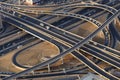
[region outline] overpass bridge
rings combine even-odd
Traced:
[[[7,21],[8,21],[13,24],[18,26],[21,29],[22,29],[31,34],[39,38],[41,38],[41,36],[43,36],[42,38],[46,38],[44,39],[48,40],[52,39],[54,44],[54,41],[56,41],[64,45],[67,49],[64,53],[63,51],[60,55],[58,55],[55,57],[47,61],[37,65],[38,66],[35,66],[24,71],[14,75],[4,79],[7,80],[18,77],[21,75],[36,69],[39,67],[39,68],[48,64],[49,64],[58,59],[62,56],[66,55],[68,52],[72,52],[72,55],[76,57],[78,59],[82,60],[82,62],[88,66],[90,68],[99,74],[104,76],[109,79],[111,78],[115,80],[119,79],[114,76],[108,73],[101,69],[96,65],[93,63],[87,58],[83,55],[79,53],[79,51],[75,49],[79,49],[78,48],[83,46],[83,44],[84,44],[94,37],[97,33],[98,32],[100,31],[109,24],[112,20],[118,16],[119,16],[119,11],[116,11],[112,17],[106,21],[103,25],[99,24],[99,28],[94,32],[86,38],[81,38],[81,39],[81,41],[77,40],[76,39],[76,37],[80,38],[80,37],[77,36],[71,33],[60,29],[53,26],[49,24],[39,20],[39,21],[31,17],[28,16],[21,13],[17,12],[14,13],[14,11],[10,12],[8,12],[4,10],[2,11],[0,12],[3,13],[4,17],[6,18],[3,18]],[[118,68],[119,68],[119,58],[115,57],[113,59],[113,56],[107,54],[107,56],[109,56],[112,58],[110,59],[106,57],[104,59],[102,58],[102,59],[104,62],[107,58],[108,62],[110,60],[109,64],[113,65]],[[56,31],[57,31],[61,32],[67,35],[71,36],[70,38],[66,37],[67,36],[61,34],[55,35]],[[89,50],[88,47],[89,46],[90,46],[91,49],[91,47],[98,50],[99,52],[98,47],[92,47],[91,45],[92,44],[88,45],[86,49],[86,47],[84,47],[84,50]],[[65,14],[76,17],[80,16],[79,18],[81,17],[80,15],[67,13],[62,13]],[[117,53],[116,56],[119,55],[119,52],[113,50],[109,48],[107,48],[109,51],[113,51],[113,52]],[[90,55],[94,56],[93,55],[97,57],[98,58],[99,53],[98,55],[92,54]],[[22,17],[18,17],[17,15],[14,14],[20,14],[21,16]],[[89,42],[93,44],[96,42],[91,41]],[[104,57],[106,53],[102,53],[102,57],[104,55]],[[76,40],[78,42],[76,43],[75,43],[73,40]],[[34,23],[34,21],[38,21],[37,23]],[[54,30],[56,30],[53,32],[50,31]],[[92,21],[96,23],[98,22],[94,21]],[[102,45],[99,45],[105,47],[106,49],[106,47]],[[28,17],[25,19],[23,18]],[[72,40],[69,40],[71,39],[72,36],[72,38]],[[89,18],[86,19],[89,20]],[[29,21],[27,20],[28,18],[29,20]],[[40,25],[41,22],[42,25]],[[39,24],[37,24],[38,22]],[[21,25],[19,26],[17,25]],[[91,21],[91,18],[90,19]],[[32,27],[33,26],[35,27]],[[71,42],[68,42],[69,41]]]

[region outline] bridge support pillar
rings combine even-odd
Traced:
[[[62,64],[64,64],[64,60],[62,56],[61,59]]]
[[[78,80],[81,80],[80,76],[78,74]]]
[[[117,19],[115,18],[114,20],[114,24],[116,24],[117,23]]]
[[[50,65],[48,63],[48,72],[52,71],[50,69]]]
[[[66,71],[65,68],[63,68],[63,71],[66,75]]]

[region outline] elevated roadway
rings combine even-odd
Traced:
[[[26,32],[22,32],[21,30],[21,34],[17,33],[9,36],[1,39],[0,41],[0,45],[2,45],[10,41],[20,37],[26,34],[24,33]]]
[[[80,16],[79,18],[85,19],[86,20],[94,22],[96,24],[100,26],[100,24],[96,20],[93,20],[94,19],[88,18],[88,17],[84,17],[85,16],[75,15],[74,14],[72,15],[72,13],[65,13],[65,12],[60,13],[58,12],[58,15],[65,15],[65,16],[68,16],[69,15],[69,16],[74,16],[74,17],[77,17]],[[106,35],[109,35],[106,33]],[[108,39],[108,38],[105,38]],[[18,16],[19,16],[19,15]],[[107,31],[106,31],[107,32]],[[107,36],[106,36],[107,37]]]
[[[29,17],[24,17],[25,15],[23,17],[20,17],[27,20],[30,20],[32,22],[33,21],[35,23],[39,25],[42,26],[42,25],[45,26],[43,22],[41,23],[42,22],[35,19],[33,20],[32,18]],[[56,32],[58,31],[55,31],[55,29],[58,29],[59,28],[53,27],[52,25],[51,27],[48,27],[48,31],[49,29]],[[59,35],[60,33],[65,33],[66,35],[68,35],[67,33],[66,34],[64,30],[61,29],[60,28],[58,32],[59,32]],[[47,29],[47,27],[43,27],[43,28]],[[75,15],[77,15],[76,13]],[[73,14],[74,15],[74,14]],[[17,16],[17,15],[16,15]],[[34,20],[35,20],[35,21]],[[41,23],[41,24],[40,23]],[[42,23],[43,23],[43,24]],[[46,25],[47,25],[47,24]],[[108,34],[107,34],[108,35]],[[67,36],[66,37],[67,37]]]
[[[62,8],[65,7],[69,8],[74,7],[74,8],[79,7],[94,7],[102,9],[107,11],[113,14],[117,11],[116,9],[106,5],[102,5],[97,3],[92,2],[90,3],[84,3],[82,2],[81,4],[77,4],[76,6],[76,4],[72,4],[64,6],[62,6]],[[28,11],[29,9],[26,10],[24,8],[20,8],[19,6],[19,10],[21,11],[29,12],[30,13],[31,12],[36,13],[37,12],[41,14],[45,14],[56,15],[62,15],[69,16],[67,15],[72,16],[72,13],[71,15],[65,12],[60,12],[62,13],[58,12],[55,12],[47,10],[49,11],[41,11],[43,10],[39,11],[35,10],[36,11],[30,9],[31,10],[29,11]],[[15,9],[17,8],[13,7],[10,9],[17,10]],[[7,6],[8,7],[6,3],[4,6]],[[37,6],[37,8],[40,7],[42,6]],[[61,8],[60,4],[59,7]],[[114,42],[113,45],[115,45]],[[34,8],[36,8],[35,6]],[[119,1],[118,0],[118,2],[119,2]],[[22,6],[21,5],[21,7],[22,7]],[[49,7],[50,7],[50,6],[49,5]],[[94,22],[94,21],[93,20],[93,22]],[[117,35],[117,37],[118,37],[118,36]],[[106,39],[107,39],[107,38],[106,37]]]
[[[42,8],[40,7],[45,8],[51,8],[55,7],[59,9],[58,10],[62,8],[66,8],[64,7],[70,8],[81,7],[85,7],[83,8],[87,7],[91,7],[100,8],[108,11],[112,13],[115,13],[117,10],[112,7],[108,6],[104,4],[103,6],[103,4],[99,4],[94,2],[89,3],[81,2],[83,3],[74,4],[74,3],[66,5],[57,5],[43,6],[27,6],[17,5],[0,2],[2,3],[0,3],[3,9],[4,8],[15,10],[24,11],[22,12],[36,13],[36,12],[39,13],[43,13],[43,14],[51,12],[52,11],[45,11],[35,9],[37,8]],[[36,8],[33,10],[29,8],[31,8]],[[57,11],[57,9],[54,10]],[[117,2],[119,2],[118,0]],[[25,9],[26,8],[28,9]]]
[[[20,45],[24,45],[31,41],[35,40],[35,38],[31,37],[30,39],[28,36],[28,39],[24,39],[24,40],[13,45],[9,47],[5,48],[4,47],[1,51],[0,49],[0,55],[2,56],[6,54],[8,52],[15,49]]]
[[[54,30],[54,32],[59,32],[57,30]],[[65,41],[69,41],[70,39]],[[53,31],[52,27],[51,29]],[[77,42],[78,42],[79,40]],[[60,31],[60,30],[59,30]],[[67,36],[66,37],[67,37]],[[65,39],[64,40],[65,40]],[[72,41],[73,42],[73,41]]]
[[[116,43],[113,43],[117,41],[114,39],[114,35],[112,36],[114,40],[113,41],[115,41],[112,43],[113,47],[116,45]],[[70,26],[64,29],[67,29],[68,30],[69,27],[71,27],[71,25]],[[119,35],[115,37],[119,38]],[[47,13],[50,14],[50,13]],[[51,15],[53,15],[51,14]],[[52,12],[51,12],[52,13]],[[58,13],[59,13],[59,12]],[[93,14],[93,13],[92,14]],[[113,13],[112,13],[113,14]],[[64,15],[64,14],[63,14]],[[46,20],[45,21],[46,21]],[[74,26],[73,27],[74,27]]]

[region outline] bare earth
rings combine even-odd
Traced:
[[[37,64],[43,61],[43,59],[48,57],[52,57],[58,54],[59,53],[59,49],[54,45],[48,42],[43,42],[41,43],[36,45],[20,53],[17,57],[17,62],[23,65],[25,65],[32,66]]]
[[[46,42],[42,42],[44,43],[41,43],[37,45],[34,47],[33,47],[30,49],[26,51],[24,52],[26,53],[22,53],[18,58],[18,60],[20,60],[26,63],[27,63],[27,61],[31,64],[33,64],[35,61],[36,65],[38,61],[39,63],[38,58],[36,59],[35,57],[38,57],[39,53],[41,53],[41,52],[46,54],[44,54],[45,56],[49,54],[54,54],[49,56],[53,56],[57,54],[58,52],[59,54],[59,49],[54,45],[50,43]],[[24,69],[17,68],[12,62],[12,58],[14,54],[23,48],[25,48],[26,47],[30,45],[31,44],[35,43],[37,41],[33,42],[28,45],[22,47],[22,48],[18,49],[15,50],[2,57],[0,57],[0,71],[4,71],[9,72],[7,71],[14,72],[18,72],[24,70]],[[28,54],[32,54],[30,55],[28,57]],[[29,59],[30,57],[31,59],[32,60]],[[37,55],[34,55],[35,54]]]

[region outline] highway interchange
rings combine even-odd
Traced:
[[[64,29],[56,27],[60,22],[55,24],[55,26],[44,21],[50,19],[48,15],[48,18],[43,20],[37,19],[27,15],[28,14],[20,13],[23,11],[23,12],[27,12],[25,6],[20,6],[11,5],[4,3],[1,2],[1,13],[3,17],[3,20],[10,23],[10,24],[14,25],[19,28],[28,33],[40,39],[49,41],[59,46],[60,45],[66,50],[64,51],[63,51],[54,57],[50,59],[49,60],[27,69],[19,73],[17,73],[3,79],[4,80],[8,80],[19,77],[20,78],[25,78],[25,76],[22,77],[21,75],[28,73],[39,68],[41,68],[50,64],[54,62],[64,56],[70,52],[75,58],[83,62],[83,64],[84,64],[96,73],[101,75],[107,79],[114,80],[119,80],[119,78],[113,75],[101,68],[96,64],[92,62],[89,58],[85,57],[81,52],[82,51],[105,62],[118,69],[120,69],[120,62],[119,55],[120,57],[120,52],[114,49],[111,48],[113,48],[117,45],[116,40],[118,41],[120,40],[120,36],[119,32],[115,28],[115,21],[114,22],[111,21],[115,20],[120,20],[116,18],[120,15],[119,5],[119,0],[115,0],[114,3],[114,5],[116,1],[116,5],[118,2],[118,10],[112,7],[110,7],[104,4],[105,5],[101,5],[98,3],[91,2],[89,3],[82,2],[76,5],[77,4],[72,4],[66,5],[61,7],[61,5],[53,5],[58,7],[56,10],[52,11],[38,11],[40,10],[33,11],[35,10],[28,11],[34,13],[38,12],[40,14],[45,14],[43,17],[47,14],[54,15],[64,16],[64,17],[68,16],[73,17],[80,20],[81,19],[85,21],[87,21],[98,27],[95,31],[86,37],[84,38],[68,31],[69,30],[74,28],[72,27],[63,27],[67,29]],[[69,8],[86,7],[96,7],[104,10],[105,11],[110,12],[108,13],[113,15],[109,17],[108,18],[103,24],[96,20],[86,15],[81,15],[77,13],[76,14],[74,13],[63,11],[64,12],[58,11],[65,7]],[[98,32],[102,31],[102,29],[105,36],[105,41],[104,45],[91,40],[91,39],[95,37]],[[6,51],[17,48],[15,47],[21,44],[21,43],[24,44],[29,43],[26,41],[29,41],[29,38],[26,38],[28,39],[17,44],[4,49],[0,51],[1,55],[4,53],[8,53]],[[64,74],[64,72],[59,72],[57,74],[51,73],[47,74],[52,76],[57,75]],[[65,72],[73,72],[77,69],[72,69],[74,70],[66,70]],[[112,22],[112,27],[114,28],[112,29],[110,27],[108,30],[109,24]],[[91,14],[96,13],[98,12],[96,11],[92,11]],[[37,39],[33,37],[34,38],[30,38],[30,40]],[[47,6],[43,6],[41,7],[47,8]],[[35,8],[42,8],[40,7],[32,7]],[[33,78],[35,78],[35,76],[30,76]],[[54,7],[49,5],[48,7]],[[8,6],[12,6],[9,8],[8,10]],[[40,76],[43,75],[45,74],[40,74]],[[116,31],[113,31],[113,30],[114,29]],[[117,32],[114,34],[112,33]],[[21,11],[21,12],[17,12],[19,11]],[[75,20],[76,22],[78,21],[76,20]],[[83,23],[82,21],[81,25]],[[110,4],[113,2],[109,3]],[[56,23],[51,23],[54,24]]]

